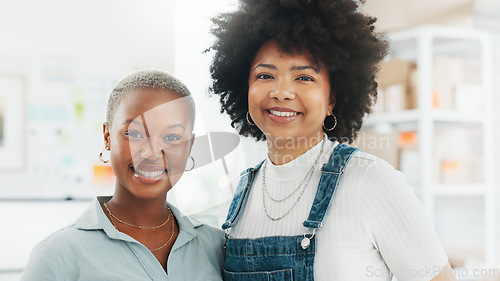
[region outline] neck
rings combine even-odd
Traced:
[[[268,138],[267,142],[268,150],[268,156],[272,163],[276,165],[282,165],[292,161],[300,156],[309,150],[320,142],[323,138],[323,133],[321,130],[320,134],[308,138],[304,137],[296,138]]]
[[[166,203],[166,196],[161,198],[157,198],[150,200],[135,198],[131,199],[127,196],[123,196],[120,192],[115,192],[113,198],[107,203],[108,207],[112,210],[113,214],[122,220],[132,224],[146,226],[152,226],[161,224],[169,215],[168,207]]]

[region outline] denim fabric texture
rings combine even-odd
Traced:
[[[335,148],[328,161],[322,168],[322,173],[316,195],[307,220],[303,222],[303,226],[311,228],[321,228],[325,217],[332,201],[333,196],[340,179],[341,174],[344,172],[344,169],[354,152],[359,149],[348,146],[344,144],[340,144]]]
[[[236,222],[238,213],[242,207],[246,202],[247,196],[252,184],[255,177],[255,172],[258,171],[264,162],[263,161],[253,168],[250,168],[240,174],[240,180],[237,186],[235,194],[231,203],[226,221],[222,226],[223,229],[228,229],[232,224]]]
[[[229,281],[248,281],[252,280],[263,281],[291,280],[295,281],[304,280],[314,280],[314,261],[316,250],[316,235],[310,236],[310,245],[306,249],[302,249],[301,242],[305,235],[293,236],[275,236],[252,239],[232,238],[227,234],[225,247],[226,255],[224,269],[224,280]],[[341,175],[350,159],[357,149],[340,143],[332,153],[328,162],[322,168],[322,174],[312,207],[307,220],[303,222],[304,226],[314,229],[321,228]],[[228,213],[227,219],[222,227],[227,230],[236,223],[243,209],[257,172],[262,165],[262,161],[260,164],[243,172]]]
[[[312,237],[310,247],[303,249],[301,246],[301,240],[305,237],[299,236],[285,237],[281,236],[257,238],[258,239],[228,239],[226,247],[226,260],[231,260],[225,264],[224,272],[225,280],[232,280],[236,281],[247,280],[267,280],[271,281],[278,280],[313,280],[314,276],[313,267],[316,248],[316,237]]]

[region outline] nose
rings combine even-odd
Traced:
[[[286,80],[287,79],[284,79],[277,81],[276,86],[271,89],[270,93],[270,97],[277,100],[282,101],[295,98],[295,90],[291,84],[291,83]]]
[[[141,152],[141,156],[142,158],[146,158],[151,160],[155,160],[163,157],[163,150],[162,146],[151,138],[147,136],[147,142],[144,146]]]

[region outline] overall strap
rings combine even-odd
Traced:
[[[261,167],[265,160],[254,167],[248,169],[240,174],[240,179],[237,186],[235,194],[231,203],[225,223],[222,225],[222,229],[227,229],[234,225],[239,217],[239,214],[247,200],[249,192],[255,178],[256,173]]]
[[[317,229],[323,227],[323,222],[332,200],[334,193],[344,169],[351,157],[358,149],[344,144],[339,144],[335,148],[330,157],[328,163],[324,164],[322,168],[322,173],[315,198],[307,220],[302,223],[305,227]]]

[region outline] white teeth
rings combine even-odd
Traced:
[[[159,176],[165,173],[165,171],[157,171],[151,172],[139,170],[135,170],[135,172],[146,177],[150,178],[154,178]]]
[[[286,112],[282,111],[270,110],[270,113],[277,116],[282,117],[287,117],[294,116],[298,114],[298,112]]]

